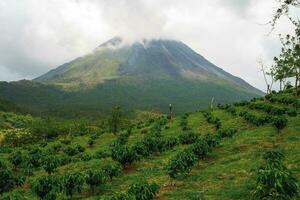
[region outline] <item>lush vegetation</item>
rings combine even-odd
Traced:
[[[184,114],[171,120],[164,116],[156,115],[130,122],[124,119],[119,108],[112,111],[111,116],[106,122],[58,119],[54,118],[40,118],[24,115],[4,112],[0,113],[0,139],[1,143],[0,152],[0,177],[1,199],[146,199],[263,199],[297,199],[299,194],[300,162],[298,157],[300,153],[299,142],[300,123],[298,103],[300,99],[294,95],[294,88],[277,93],[272,93],[263,98],[258,98],[233,104],[219,105],[208,110]]]

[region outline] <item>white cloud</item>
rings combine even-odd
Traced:
[[[276,29],[271,35],[267,35],[271,27],[263,24],[270,20],[277,5],[275,0],[187,0],[183,1],[175,0],[37,0],[1,0],[0,5],[0,66],[7,66],[1,68],[0,80],[13,80],[17,78],[28,77],[33,78],[65,62],[87,53],[104,41],[118,35],[129,41],[145,38],[160,37],[181,40],[198,52],[220,67],[233,74],[239,76],[260,89],[264,89],[263,79],[259,71],[257,61],[261,56],[267,64],[271,64],[272,58],[280,51],[280,43],[277,36],[279,32],[287,33],[293,29],[287,20],[281,20]],[[12,77],[11,74],[19,74]]]

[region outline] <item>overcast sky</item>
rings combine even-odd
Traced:
[[[263,59],[265,63],[271,64],[274,56],[278,54],[280,50],[279,33],[288,33],[292,31],[292,25],[285,19],[280,20],[272,34],[268,35],[271,27],[265,24],[271,19],[277,6],[276,0],[0,0],[0,80],[9,81],[23,79],[32,79],[66,62],[91,51],[100,44],[115,36],[121,36],[130,42],[144,38],[164,38],[180,40],[218,66],[231,73],[243,78],[251,84],[261,89],[265,89],[263,78],[258,65],[259,58]]]

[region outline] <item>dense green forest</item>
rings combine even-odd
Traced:
[[[218,105],[206,110],[187,113],[172,119],[165,115],[150,114],[143,116],[142,120],[124,121],[119,108],[114,109],[109,119],[104,122],[99,121],[67,120],[48,118],[40,118],[6,112],[1,112],[0,117],[1,135],[0,162],[0,177],[1,199],[159,199],[288,199],[297,198],[299,190],[298,181],[300,177],[300,148],[300,126],[299,119],[300,98],[294,95],[294,87],[277,93],[273,91],[264,98],[257,98],[232,104]]]

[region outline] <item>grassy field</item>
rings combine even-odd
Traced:
[[[247,121],[241,116],[232,114],[223,109],[215,108],[211,111],[212,115],[220,119],[222,124],[222,128],[233,128],[237,130],[235,136],[223,138],[218,146],[214,147],[206,157],[193,167],[191,172],[186,177],[177,179],[171,179],[166,172],[165,167],[171,158],[184,149],[189,148],[190,145],[186,145],[180,144],[169,150],[159,153],[155,153],[147,157],[144,157],[125,168],[119,176],[103,185],[99,186],[94,194],[91,193],[87,185],[85,185],[83,191],[75,195],[72,199],[103,199],[121,192],[126,192],[130,185],[143,179],[149,182],[155,182],[161,187],[156,199],[172,199],[176,200],[189,199],[204,199],[219,200],[242,199],[252,199],[253,191],[255,187],[256,172],[262,161],[262,154],[266,149],[278,148],[282,150],[285,155],[284,163],[300,181],[300,120],[299,111],[297,116],[289,116],[284,114],[288,120],[287,126],[279,133],[270,122],[261,126],[257,126]],[[77,136],[67,135],[47,142],[46,146],[39,144],[31,145],[34,146],[40,146],[41,149],[47,149],[65,139],[70,140],[71,144],[79,144],[85,148],[85,152],[77,155],[73,156],[72,162],[58,167],[54,174],[59,175],[63,175],[69,172],[82,172],[89,169],[99,169],[108,163],[116,163],[109,155],[104,158],[96,158],[94,155],[98,152],[110,152],[111,144],[119,137],[108,132],[104,132],[94,141],[96,142],[93,146],[89,146],[88,141],[91,135],[87,134]],[[202,111],[190,113],[187,119],[189,128],[198,135],[211,134],[216,134],[217,130],[213,124],[207,122]],[[30,183],[38,177],[48,174],[41,168],[36,168],[31,176],[27,177],[25,183],[21,186],[14,189],[9,193],[21,193],[24,199],[38,199],[36,195],[30,190]],[[177,117],[167,122],[163,127],[161,133],[162,137],[178,137],[182,131],[180,124],[181,117]],[[142,128],[135,126],[127,141],[127,146],[133,146],[136,142],[140,141],[147,135],[152,124],[144,122]],[[251,109],[247,106],[235,106],[237,112],[248,111],[257,116],[266,115],[271,118],[272,116],[261,110],[255,109]],[[8,159],[11,153],[3,152],[0,153],[0,159],[6,162],[9,167],[13,168]],[[260,99],[255,102],[257,102],[279,106],[283,106],[283,103],[272,103],[267,100]],[[20,147],[9,148],[14,152],[18,150],[25,153],[27,152],[26,147],[22,146]],[[81,160],[81,154],[89,154],[93,158],[85,161]],[[6,124],[5,129],[12,128],[10,123],[6,122],[2,118],[2,124]],[[65,154],[62,150],[56,153],[61,156]],[[293,94],[277,94],[288,96]],[[1,113],[2,116],[6,114],[7,113]],[[63,195],[59,198],[64,199]]]

